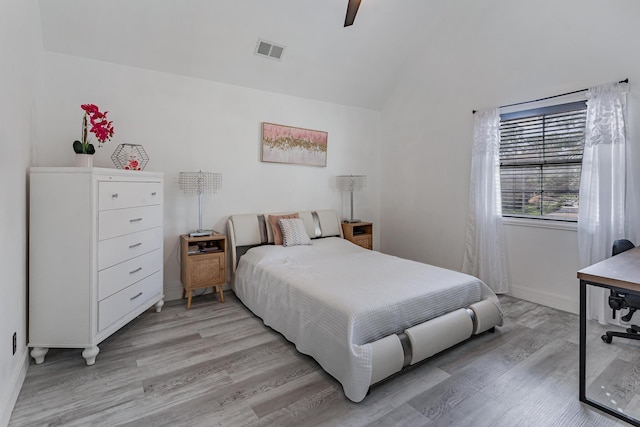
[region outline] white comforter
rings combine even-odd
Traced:
[[[278,331],[295,344],[298,351],[313,356],[324,369],[341,382],[347,397],[357,402],[364,398],[370,385],[372,368],[370,343],[389,335],[399,333],[412,326],[489,297],[499,304],[495,295],[481,280],[468,275],[363,249],[343,239],[337,238],[313,240],[313,245],[288,247],[268,245],[252,248],[239,261],[234,286],[235,294],[267,325]]]

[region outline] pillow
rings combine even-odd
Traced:
[[[307,233],[302,219],[280,219],[278,222],[282,232],[283,246],[311,245],[312,243]]]
[[[282,235],[280,227],[278,223],[279,219],[284,219],[299,218],[298,212],[293,214],[279,215],[269,215],[268,217],[269,221],[272,231],[274,243],[276,245],[283,245]]]

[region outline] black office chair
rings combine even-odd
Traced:
[[[629,293],[625,291],[612,289],[609,298],[609,305],[613,310],[613,317],[615,319],[616,311],[628,308],[629,312],[624,316],[620,318],[626,322],[630,321],[633,315],[640,307],[640,296]],[[611,343],[614,336],[619,337],[640,340],[640,327],[636,325],[632,325],[624,332],[608,331],[600,337],[606,343]],[[633,243],[625,239],[621,239],[614,242],[612,249],[612,257],[619,254],[635,247]]]

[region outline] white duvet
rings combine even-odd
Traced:
[[[252,248],[240,259],[233,288],[242,302],[269,326],[283,334],[302,353],[310,355],[329,373],[342,383],[346,397],[357,403],[365,397],[371,380],[372,362],[370,343],[389,335],[399,333],[412,326],[490,297],[498,304],[496,295],[480,279],[464,274],[363,249],[341,238],[325,238],[312,241],[314,245],[288,247],[269,245]]]

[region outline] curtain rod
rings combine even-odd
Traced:
[[[583,92],[590,90],[588,89],[583,89],[569,92],[537,99],[533,100],[503,105],[497,108],[503,108],[531,103],[555,98]],[[630,79],[626,78],[626,79],[620,81],[617,83],[628,83]],[[472,110],[472,113],[475,114],[478,110]]]

